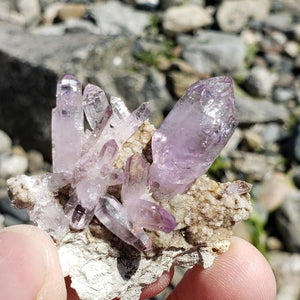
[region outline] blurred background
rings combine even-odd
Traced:
[[[291,300],[300,299],[300,78],[299,74],[300,64],[299,48],[300,36],[300,0],[114,0],[104,1],[64,0],[0,0],[0,227],[29,222],[26,212],[12,208],[7,197],[5,181],[10,177],[20,174],[39,174],[51,170],[50,116],[55,103],[56,82],[64,74],[74,74],[84,85],[89,82],[99,85],[110,95],[121,96],[132,110],[145,101],[151,101],[153,105],[151,120],[157,127],[176,101],[194,81],[218,75],[231,75],[235,82],[236,102],[240,123],[238,128],[226,147],[210,169],[207,175],[219,181],[241,179],[253,183],[252,197],[254,211],[250,220],[237,226],[234,233],[253,243],[267,258],[271,264],[278,282],[278,299]],[[164,299],[181,278],[184,270],[177,268],[171,287],[154,299]]]

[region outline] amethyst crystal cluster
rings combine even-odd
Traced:
[[[88,83],[82,95],[82,85],[72,76],[66,75],[59,82],[57,88],[57,104],[52,113],[53,171],[51,178],[52,189],[56,190],[65,186],[70,186],[69,197],[64,209],[70,223],[70,227],[78,231],[88,226],[94,216],[113,233],[125,242],[142,251],[151,250],[151,241],[144,229],[171,232],[176,226],[176,220],[170,213],[161,207],[155,199],[168,199],[179,193],[184,193],[197,178],[205,173],[227,142],[237,125],[232,79],[228,77],[219,77],[197,82],[190,87],[184,96],[180,99],[152,138],[152,163],[148,162],[139,152],[128,158],[124,169],[114,169],[114,162],[118,153],[122,146],[150,115],[150,103],[145,103],[131,113],[120,98],[112,97],[108,100],[102,89]],[[114,185],[120,189],[119,197],[109,192]],[[84,114],[89,124],[84,129]]]

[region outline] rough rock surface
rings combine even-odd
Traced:
[[[275,220],[280,234],[287,250],[292,252],[296,252],[300,253],[300,233],[299,220],[298,218],[300,210],[300,195],[299,191],[294,193],[287,196],[280,208],[276,211],[275,216]]]
[[[236,102],[237,110],[240,124],[251,124],[269,122],[286,122],[289,118],[289,112],[286,107],[280,104],[275,104],[270,101],[266,100],[256,100],[248,96],[244,95],[237,95]]]
[[[170,35],[191,31],[207,25],[211,24],[213,20],[207,10],[206,10],[200,6],[196,5],[186,5],[184,6],[172,7],[167,10],[164,16],[163,21],[163,28],[166,33]],[[193,14],[193,18],[189,17]]]
[[[223,1],[218,9],[216,19],[217,17],[218,24],[223,31],[230,32],[237,32],[241,31],[248,22],[250,18],[259,21],[263,20],[267,17],[270,8],[270,4],[269,0],[242,0],[236,1],[229,0]]]
[[[177,42],[183,47],[183,58],[197,71],[201,73],[206,73],[228,71],[232,71],[242,67],[244,58],[246,53],[246,48],[242,39],[237,36],[210,30],[199,32],[196,36],[180,35]],[[236,55],[232,55],[233,52]]]
[[[299,284],[300,280],[300,254],[296,253],[292,253],[276,251],[271,251],[268,256],[271,265],[273,270],[276,277],[277,285],[278,290],[276,299],[281,300],[286,300],[288,299],[293,300],[299,299],[300,295],[300,288]]]
[[[204,175],[195,181],[195,182],[185,194],[178,195],[168,201],[161,199],[156,199],[160,205],[175,215],[177,222],[177,228],[169,234],[161,232],[148,232],[154,245],[151,251],[142,253],[121,241],[94,219],[91,224],[86,230],[79,232],[72,232],[67,227],[60,237],[56,237],[57,246],[63,270],[65,276],[70,275],[72,279],[72,285],[77,291],[81,299],[87,300],[94,299],[111,299],[118,296],[124,299],[139,299],[140,292],[147,285],[156,279],[173,264],[188,268],[199,262],[206,268],[211,265],[216,255],[220,254],[227,250],[230,244],[228,240],[232,232],[233,224],[248,218],[252,210],[249,193],[251,186],[245,182],[221,183],[214,182]],[[55,196],[48,188],[49,180],[47,175],[29,177],[23,175],[8,180],[9,194],[15,207],[28,208],[31,219],[51,235],[53,226],[57,226],[54,220],[47,220],[47,209],[55,209],[63,213],[62,204],[65,200],[63,189]],[[127,158],[133,153],[144,151],[155,129],[146,121],[135,134],[125,143],[116,160],[116,166],[122,167]]]
[[[120,2],[116,1],[110,1],[106,2],[102,2],[97,4],[92,8],[92,12],[103,34],[116,35],[124,33],[125,34],[133,34],[137,35],[142,33],[145,28],[149,23],[149,16],[146,12],[136,11],[132,8]]]

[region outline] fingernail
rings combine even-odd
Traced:
[[[19,225],[6,228],[0,232],[0,299],[22,299],[27,300],[37,299],[39,294],[43,287],[48,276],[49,264],[47,252],[47,249],[39,238],[37,237],[36,230],[32,230],[32,226]]]

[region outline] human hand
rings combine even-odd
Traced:
[[[54,299],[61,300],[65,299],[72,300],[78,299],[75,291],[70,288],[70,280],[64,281],[54,243],[48,235],[37,228],[29,225],[19,225],[6,228],[0,232],[0,299],[23,300],[41,299],[46,300]],[[196,266],[187,272],[167,300],[203,300],[207,299],[272,300],[276,298],[276,283],[272,270],[267,262],[257,249],[247,242],[239,238],[232,238],[232,243],[230,248],[227,252],[216,258],[213,266],[205,270],[200,266]],[[166,272],[154,283],[144,289],[140,299],[146,299],[155,296],[169,285],[173,275],[173,269],[169,272]]]

